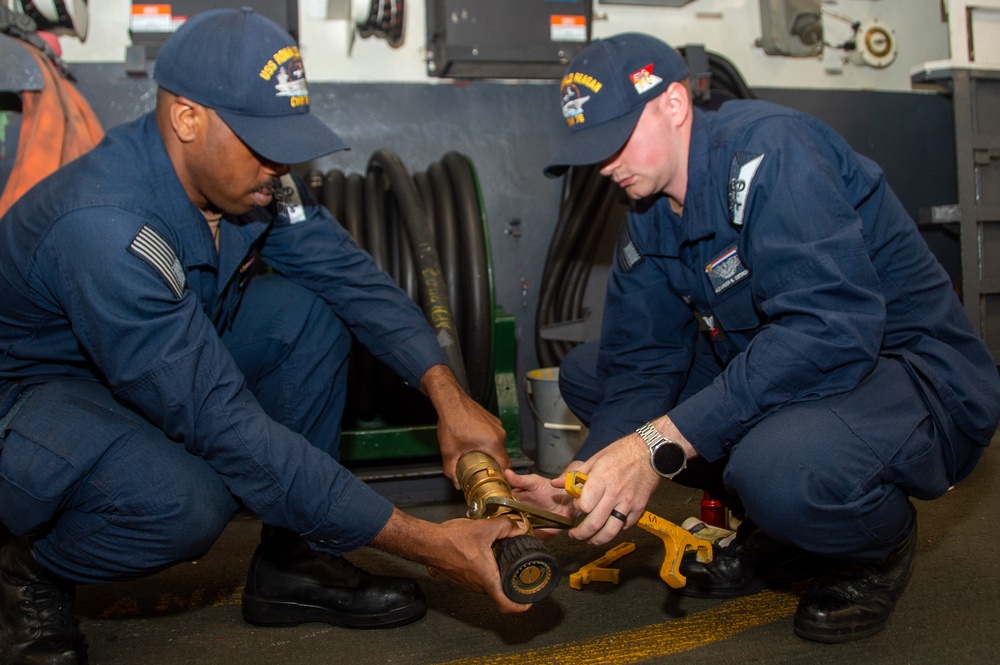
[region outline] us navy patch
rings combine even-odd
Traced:
[[[618,243],[617,257],[619,264],[624,272],[629,272],[645,258],[639,251],[631,237],[627,221],[622,226]]]
[[[743,264],[737,252],[735,244],[724,251],[705,266],[705,272],[716,295],[724,291],[745,278],[749,275],[749,271]]]
[[[749,155],[742,153],[738,153],[734,156],[730,170],[728,188],[728,199],[731,222],[734,226],[741,227],[744,222],[745,208],[751,185],[764,156],[763,154]]]
[[[171,246],[154,230],[149,225],[144,225],[128,247],[129,252],[140,258],[153,268],[162,277],[176,297],[180,298],[186,286],[186,275],[180,262]]]

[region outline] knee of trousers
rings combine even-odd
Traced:
[[[724,476],[725,485],[739,496],[747,517],[772,538],[816,553],[847,560],[873,560],[889,551],[911,519],[906,495],[894,486],[878,482],[877,478],[865,479],[843,473],[843,469],[827,459],[826,463],[789,455],[787,462],[755,458],[753,454],[739,455],[739,444],[731,455]]]
[[[333,312],[332,308],[313,292],[280,275],[267,275],[253,279],[244,295],[230,333],[223,335],[223,341],[245,344],[245,336],[254,341],[266,336],[286,347],[286,353],[304,354],[320,362],[330,357],[337,364],[349,353],[351,344],[350,334],[345,325]]]
[[[723,475],[725,487],[738,496],[747,516],[760,528],[776,539],[814,551],[818,543],[826,541],[830,534],[841,530],[849,520],[853,502],[851,498],[857,479],[847,477],[829,460],[824,463],[799,455],[793,442],[763,442],[751,434],[732,450]]]
[[[559,387],[562,398],[571,411],[585,424],[589,424],[598,405],[599,388],[596,376],[597,372],[597,359],[599,342],[589,342],[575,347],[564,356],[559,367]]]
[[[163,504],[161,515],[156,521],[159,532],[159,541],[167,545],[163,565],[169,565],[175,562],[199,558],[209,550],[239,510],[239,504],[220,481],[218,485],[207,488],[203,485],[199,486],[196,492],[189,492],[175,497]]]
[[[238,511],[238,505],[219,480],[218,487],[199,487],[176,492],[167,497],[157,495],[144,505],[96,513],[72,510],[62,514],[51,531],[32,543],[36,556],[45,568],[77,583],[99,583],[131,580],[155,573],[178,563],[195,560],[206,554]]]
[[[231,328],[221,333],[221,339],[246,378],[248,385],[271,416],[298,431],[305,417],[300,413],[320,395],[342,396],[347,382],[347,367],[353,339],[346,326],[327,303],[305,288],[277,275],[269,275],[252,280]],[[313,396],[308,400],[303,400],[304,395]]]
[[[352,343],[351,334],[342,320],[335,314],[329,304],[310,292],[311,299],[301,318],[295,322],[299,324],[293,341],[297,351],[323,361],[329,366],[338,367],[350,353]]]

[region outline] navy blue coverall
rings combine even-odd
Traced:
[[[1000,383],[994,361],[970,324],[948,278],[875,163],[856,153],[826,125],[802,114],[761,101],[733,101],[714,112],[695,109],[688,167],[688,186],[681,216],[672,211],[666,195],[636,202],[624,225],[609,276],[600,342],[577,347],[563,361],[559,376],[564,399],[591,430],[576,458],[585,459],[648,420],[667,414],[701,456],[701,474],[711,462],[727,491],[735,494],[749,518],[773,537],[819,553],[854,560],[881,559],[907,535],[912,522],[907,496],[932,499],[969,474],[995,431],[1000,413]],[[698,486],[697,473],[685,471],[677,479]]]
[[[392,506],[337,462],[351,334],[413,386],[430,366],[446,362],[439,343],[419,308],[358,248],[343,228],[296,183],[304,205],[278,213],[259,208],[242,217],[221,219],[219,253],[203,214],[186,198],[151,114],[112,130],[99,146],[36,186],[0,222],[0,519],[14,534],[31,536],[35,554],[45,568],[76,582],[116,581],[135,577],[205,553],[240,506],[234,496],[268,524],[292,529],[321,549],[340,554],[369,542],[388,521]],[[275,273],[249,279],[257,261],[264,261]]]

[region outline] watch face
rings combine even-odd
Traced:
[[[675,474],[681,470],[685,465],[686,457],[682,447],[678,444],[673,442],[669,442],[659,445],[653,452],[653,467],[662,475],[669,476]]]

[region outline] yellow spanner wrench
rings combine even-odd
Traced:
[[[649,512],[645,511],[637,523],[638,526],[658,537],[664,542],[665,556],[660,571],[660,576],[666,584],[675,589],[685,586],[687,578],[678,570],[684,552],[694,550],[699,562],[706,563],[712,561],[713,555],[711,542],[696,537],[688,531],[673,523]],[[587,479],[586,474],[570,470],[566,475],[565,488],[570,495],[578,498]]]
[[[623,542],[609,550],[605,555],[590,563],[583,566],[577,572],[569,574],[569,587],[576,589],[582,589],[584,585],[593,582],[591,581],[619,583],[619,570],[615,568],[609,568],[610,564],[635,550],[635,544],[631,542]]]

